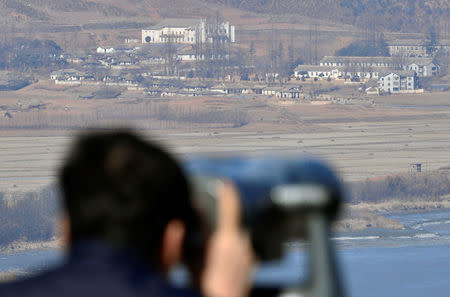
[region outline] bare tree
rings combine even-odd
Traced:
[[[249,67],[254,68],[255,66],[255,62],[256,52],[255,48],[254,41],[251,41],[250,46],[248,53],[248,65]]]
[[[164,43],[165,51],[165,60],[164,67],[165,75],[176,75],[176,66],[177,61],[176,48],[173,41],[175,37],[173,33],[169,31],[169,33],[165,35],[163,35],[163,38],[165,38],[165,45]]]

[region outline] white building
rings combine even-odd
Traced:
[[[166,19],[154,26],[150,28],[142,30],[142,43],[146,44],[149,43],[168,43],[168,42],[184,44],[195,44],[198,42],[204,43],[219,39],[220,41],[235,42],[235,27],[227,22],[216,24],[208,24],[205,19],[181,19]]]
[[[262,94],[264,95],[271,96],[276,96],[277,98],[294,99],[298,99],[301,97],[302,93],[301,89],[298,87],[267,87],[262,90]]]
[[[322,66],[334,67],[338,66],[343,68],[346,72],[362,72],[367,73],[385,71],[385,69],[398,70],[414,70],[419,77],[426,77],[436,75],[440,68],[432,62],[432,58],[408,57],[402,57],[398,56],[394,57],[370,57],[348,56],[326,56],[320,60],[319,65]]]
[[[52,72],[50,76],[50,79],[56,81],[79,81],[87,79],[91,79],[94,77],[91,75],[89,75],[82,71],[79,71],[75,69],[63,69]]]
[[[422,57],[429,57],[431,53],[427,53],[426,41],[419,39],[395,39],[397,40],[387,41],[390,56]],[[446,52],[450,52],[450,40],[445,39],[443,40],[439,40],[438,45],[436,45],[436,50],[442,50]]]
[[[189,62],[199,60],[204,60],[205,58],[204,54],[197,54],[194,48],[192,48],[194,47],[189,45],[177,51],[177,60],[180,61],[184,61]]]
[[[429,56],[423,41],[416,39],[396,39],[398,40],[387,41],[390,56],[397,56],[418,57],[425,57]]]
[[[388,73],[381,74],[378,82],[379,90],[385,93],[398,93],[404,91],[412,91],[417,89],[417,77],[414,71],[396,71]]]
[[[420,77],[426,77],[433,76],[438,74],[439,67],[436,65],[431,61],[428,62],[419,64],[414,62],[406,66],[407,71],[408,70],[412,70]]]
[[[111,47],[110,48],[104,47],[99,47],[96,49],[96,53],[103,54],[111,54],[115,52],[115,49]]]
[[[380,69],[374,69],[359,67],[355,67],[351,68],[343,66],[331,66],[309,65],[298,65],[294,71],[294,76],[297,78],[303,78],[332,79],[350,79],[354,78],[363,79],[378,79]]]

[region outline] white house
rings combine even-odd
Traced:
[[[102,47],[98,47],[96,50],[96,53],[103,54],[110,54],[115,52],[115,49],[111,47],[111,48]]]
[[[168,42],[184,44],[195,44],[199,42],[203,43],[207,42],[211,42],[218,39],[222,41],[235,42],[235,27],[227,22],[216,24],[208,24],[205,19],[194,19],[178,18],[176,19],[166,19],[154,26],[150,28],[142,30],[142,35],[141,39],[143,44],[152,43],[168,43]]]
[[[298,78],[302,78],[303,77],[307,78],[328,79],[350,79],[354,78],[363,79],[378,79],[379,69],[366,68],[358,66],[358,67],[332,66],[308,65],[298,65],[294,71],[294,76]]]
[[[438,74],[439,67],[436,65],[431,61],[428,62],[422,63],[421,64],[417,63],[414,62],[406,66],[407,71],[408,70],[412,70],[420,77],[426,77],[433,76]]]
[[[253,91],[247,86],[242,84],[236,83],[222,83],[220,84],[212,87],[211,90],[218,93],[225,94],[249,94]]]
[[[304,77],[307,78],[327,78],[329,77],[334,79],[343,77],[344,70],[343,67],[320,66],[316,65],[299,65],[295,68],[294,72],[294,76],[300,78]]]
[[[290,87],[284,87],[286,88],[281,88],[275,92],[277,93],[274,95],[279,98],[280,98],[299,99],[302,93],[301,92],[299,89],[300,88]]]
[[[60,81],[79,81],[92,78],[92,75],[89,75],[84,72],[76,70],[77,69],[61,69],[63,70],[58,70],[51,73],[50,78],[51,80]]]
[[[261,90],[263,95],[271,96],[275,96],[279,98],[295,99],[299,99],[301,97],[302,93],[300,88],[296,87],[267,87]]]
[[[412,71],[394,71],[396,72],[385,73],[380,75],[380,78],[378,82],[379,90],[386,93],[398,93],[404,91],[411,91],[417,89],[417,75]]]
[[[193,47],[189,45],[177,51],[177,60],[189,62],[199,60],[204,60],[205,57],[204,54],[198,54]]]

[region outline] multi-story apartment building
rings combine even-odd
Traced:
[[[418,88],[417,79],[417,75],[412,71],[396,71],[391,73],[380,74],[380,78],[378,82],[378,86],[380,91],[387,93],[397,93],[403,91],[412,91]]]

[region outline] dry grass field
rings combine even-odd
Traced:
[[[56,87],[44,81],[15,92],[0,92],[1,112],[0,119],[0,191],[8,200],[26,196],[20,193],[35,191],[56,180],[57,171],[71,142],[72,136],[86,127],[99,126],[106,128],[125,125],[135,127],[149,137],[155,138],[165,145],[181,159],[191,154],[244,154],[315,155],[329,161],[346,181],[376,180],[391,175],[409,173],[411,163],[422,163],[424,173],[450,167],[450,102],[448,93],[427,93],[420,95],[406,95],[373,97],[353,95],[351,90],[345,90],[336,96],[359,97],[347,104],[339,104],[324,100],[292,102],[254,95],[242,96],[149,98],[140,93],[125,91],[116,99],[80,99],[80,95],[92,93],[96,90],[91,87]],[[379,203],[365,203],[348,206],[344,212],[345,217],[334,226],[339,230],[354,231],[364,229],[368,226],[396,229],[404,228],[401,224],[376,213],[403,210],[414,211],[450,208],[449,196],[427,201],[392,200]],[[246,124],[236,126],[224,116],[221,122],[208,118],[208,114],[233,116],[237,113],[244,113]],[[198,115],[206,121],[199,120],[191,115]],[[8,111],[12,117],[3,116]],[[38,102],[39,108],[33,106]]]
[[[356,104],[333,104],[315,105],[310,102],[283,104],[274,98],[260,97],[205,97],[160,99],[142,97],[139,93],[126,92],[116,99],[82,100],[77,95],[93,90],[78,88],[55,89],[44,84],[37,84],[16,92],[4,92],[0,94],[2,104],[11,110],[12,118],[0,117],[0,191],[25,191],[37,188],[54,181],[57,169],[70,142],[70,137],[83,127],[100,125],[106,127],[129,125],[137,127],[144,133],[156,137],[173,151],[181,155],[196,153],[218,153],[315,155],[330,161],[347,181],[352,181],[398,173],[407,173],[411,163],[422,163],[425,171],[450,166],[450,103],[448,93],[431,93],[420,95],[405,95],[371,98]],[[185,113],[195,111],[209,112],[244,111],[248,116],[248,124],[238,127],[225,123],[201,123],[159,119],[155,114],[161,106],[168,106],[175,113]],[[46,107],[38,109],[20,109],[18,103],[39,100]]]

